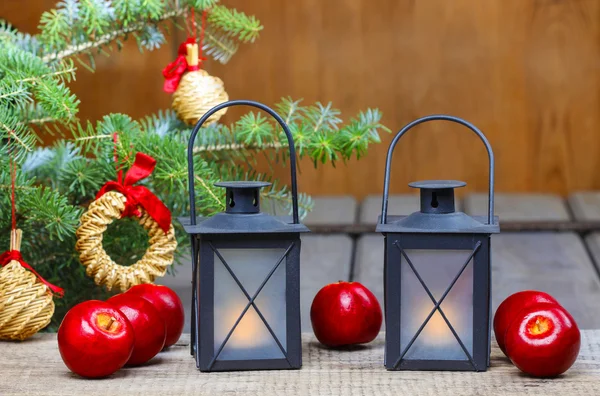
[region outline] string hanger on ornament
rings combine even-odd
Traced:
[[[215,106],[229,99],[222,80],[201,69],[203,62],[207,59],[203,56],[204,38],[208,11],[204,10],[202,14],[202,22],[198,40],[194,10],[190,12],[193,29],[193,36],[189,36],[179,47],[177,59],[166,66],[162,72],[165,79],[163,90],[168,93],[173,93],[173,102],[172,106],[180,119],[189,125],[193,125],[209,110]],[[216,122],[226,113],[227,107],[209,117],[205,126]]]
[[[166,235],[168,233],[171,225],[171,213],[164,203],[145,186],[135,184],[151,175],[156,165],[156,161],[153,157],[141,152],[136,153],[134,162],[123,178],[123,171],[119,166],[119,160],[117,151],[118,139],[118,132],[113,133],[114,151],[114,158],[117,174],[117,181],[107,181],[101,188],[96,196],[96,200],[108,192],[113,191],[117,191],[125,197],[125,207],[121,217],[130,217],[134,216],[138,218],[142,216],[140,208],[143,208],[159,225]],[[125,160],[128,161],[129,153]]]

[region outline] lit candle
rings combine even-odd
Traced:
[[[437,309],[423,330],[422,333],[419,337],[424,337],[423,342],[428,345],[437,346],[444,346],[452,343],[456,343],[456,340],[447,324]],[[447,306],[443,303],[441,307],[449,322],[458,323],[452,320],[457,319],[454,315],[454,311],[451,306]],[[421,312],[424,319],[428,316],[433,307],[431,304],[422,307]]]
[[[272,338],[264,324],[252,306],[250,307],[238,324],[227,344],[231,349],[251,349],[260,348],[272,343]],[[239,316],[245,307],[245,305],[239,304],[231,304],[226,308],[227,316],[226,320],[222,324],[222,330],[218,334],[225,329],[231,329],[237,320]]]

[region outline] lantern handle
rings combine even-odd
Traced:
[[[194,142],[199,131],[202,126],[210,116],[222,109],[234,106],[244,105],[259,108],[273,117],[279,124],[287,137],[290,155],[291,181],[291,186],[293,213],[293,224],[299,224],[298,196],[297,187],[296,164],[296,155],[293,137],[289,128],[283,119],[271,108],[259,102],[248,100],[232,100],[220,104],[212,108],[202,116],[196,124],[189,139],[188,148],[188,177],[190,208],[190,225],[196,225],[195,206],[194,172],[193,163],[193,152]]]
[[[485,146],[488,154],[489,164],[489,176],[488,207],[488,224],[494,224],[494,156],[493,151],[489,142],[483,133],[476,127],[472,124],[460,118],[447,115],[430,115],[415,120],[408,124],[398,132],[392,141],[389,147],[386,160],[383,197],[382,207],[381,224],[386,224],[387,220],[389,189],[391,166],[393,152],[397,143],[404,134],[413,127],[425,122],[439,120],[449,121],[460,124],[470,129],[478,136]]]

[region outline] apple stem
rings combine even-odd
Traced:
[[[108,323],[104,326],[105,330],[110,330],[113,324],[116,320],[115,318],[111,316]]]

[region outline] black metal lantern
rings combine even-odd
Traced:
[[[385,237],[385,251],[384,274],[386,331],[385,367],[390,370],[460,370],[485,371],[489,365],[491,293],[490,272],[491,265],[490,248],[491,233],[499,233],[499,223],[493,212],[494,174],[494,159],[492,149],[484,134],[473,125],[459,118],[442,115],[432,115],[415,120],[403,128],[391,142],[387,155],[382,210],[377,228]],[[464,182],[446,180],[409,183],[411,187],[420,189],[420,211],[407,216],[387,216],[390,172],[393,151],[400,138],[415,125],[434,120],[446,120],[465,126],[477,134],[486,147],[489,159],[489,197],[487,217],[471,217],[454,209],[454,188],[465,186]]]
[[[267,106],[253,101],[235,100],[218,105],[206,113],[197,123],[190,137],[188,149],[190,217],[180,219],[187,233],[191,235],[193,275],[191,347],[198,368],[203,371],[254,370],[261,369],[295,369],[301,366],[300,287],[299,282],[300,234],[310,230],[299,222],[296,173],[296,159],[293,139],[288,127],[280,116]],[[274,117],[283,129],[289,141],[293,218],[272,216],[260,211],[260,189],[271,184],[257,181],[233,181],[215,184],[226,189],[226,211],[207,218],[195,217],[195,203],[193,157],[193,145],[197,134],[206,119],[219,110],[236,105],[247,105],[259,108]]]

